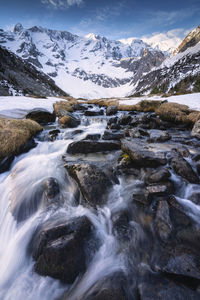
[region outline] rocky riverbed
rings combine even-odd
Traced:
[[[186,106],[160,101],[145,101],[133,106],[127,106],[111,101],[106,103],[102,100],[79,104],[76,100],[68,102],[64,101],[54,104],[54,112],[51,114],[43,110],[34,110],[26,115],[27,120],[18,120],[16,124],[31,125],[37,130],[31,131],[23,127],[15,140],[19,141],[26,131],[26,137],[22,143],[11,143],[12,147],[2,148],[0,184],[1,200],[0,209],[1,243],[0,260],[3,267],[0,271],[0,299],[105,300],[200,299],[200,176],[200,112],[192,111]],[[4,119],[0,124],[1,133],[8,130],[10,139],[7,144],[13,139],[12,132],[13,120]],[[27,143],[37,132],[41,132],[36,137],[32,146],[26,148]]]

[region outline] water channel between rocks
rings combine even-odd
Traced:
[[[189,131],[184,129],[166,128],[171,138],[164,141],[148,141],[144,132],[137,136],[136,141],[143,152],[142,145],[146,144],[146,149],[157,156],[152,165],[152,158],[147,165],[134,166],[129,160],[128,154],[124,154],[121,149],[89,154],[67,153],[68,147],[71,143],[85,139],[88,135],[92,144],[96,140],[101,141],[110,117],[104,116],[85,116],[81,111],[74,114],[81,119],[81,124],[76,128],[61,129],[57,122],[47,125],[42,133],[36,138],[37,146],[25,154],[16,157],[9,172],[0,174],[0,299],[5,300],[55,300],[60,299],[64,300],[137,299],[200,299],[200,243],[200,188],[195,158],[200,152],[200,143],[195,139],[190,138]],[[198,179],[191,182],[176,173],[173,167],[173,151],[189,164]],[[63,264],[61,280],[58,279],[60,270],[49,271],[52,255],[63,247],[63,243],[72,245],[72,249],[63,250],[55,263],[70,253],[69,266]],[[93,172],[100,176],[99,187],[96,188],[96,178],[89,180],[81,179],[85,186],[89,184],[89,192],[82,189],[81,184],[77,184],[76,176],[71,175],[76,169],[80,172],[84,171],[89,174]],[[106,141],[118,143],[127,125],[122,123],[121,129],[113,131],[116,136]],[[48,254],[42,254],[41,243],[48,243]],[[59,133],[50,139],[49,131],[60,129]],[[135,140],[130,136],[122,138],[131,143]],[[121,118],[126,113],[118,112],[117,117]],[[159,172],[160,179],[156,178],[155,170]],[[47,266],[41,263],[42,259],[46,259]],[[153,130],[142,127],[144,131]],[[48,241],[50,234],[54,237]],[[166,157],[163,163],[163,153]],[[77,274],[74,279],[73,271]],[[158,131],[159,127],[152,129]],[[123,150],[128,147],[126,143]]]

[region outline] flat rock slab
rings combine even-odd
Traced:
[[[92,153],[110,151],[118,150],[121,148],[120,143],[112,141],[113,142],[100,141],[82,140],[80,141],[74,142],[69,145],[67,151],[67,153],[71,154],[75,154],[80,153],[85,154]]]
[[[141,140],[135,139],[131,141],[125,139],[123,140],[122,141],[122,150],[128,154],[133,162],[139,167],[157,167],[161,165],[165,165],[167,162],[164,152],[159,152],[157,148],[149,145]]]

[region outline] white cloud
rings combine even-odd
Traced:
[[[167,32],[161,32],[163,33],[156,32],[149,36],[143,36],[141,39],[155,48],[157,46],[158,46],[160,50],[164,51],[173,52],[180,44],[184,38],[190,30],[185,31],[183,28],[176,28],[178,29],[171,30]]]
[[[85,2],[82,0],[41,0],[42,4],[46,5],[50,8],[59,9],[65,9],[75,5],[79,6],[83,4]]]

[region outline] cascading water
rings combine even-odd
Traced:
[[[32,300],[56,300],[64,294],[66,300],[81,300],[96,283],[115,274],[124,274],[129,282],[124,286],[128,300],[139,299],[136,290],[138,278],[142,277],[147,272],[154,275],[155,271],[151,266],[152,261],[158,253],[157,246],[157,237],[155,233],[153,218],[155,214],[154,203],[142,210],[133,203],[133,194],[139,194],[144,187],[144,175],[137,179],[137,174],[117,175],[117,181],[105,196],[106,204],[95,210],[79,204],[78,198],[82,197],[77,191],[77,184],[67,175],[62,157],[65,154],[65,160],[77,161],[98,162],[116,161],[117,152],[107,154],[73,155],[66,154],[67,147],[72,142],[84,139],[89,134],[103,134],[107,124],[106,116],[85,118],[81,115],[81,123],[74,134],[75,129],[62,129],[54,141],[48,141],[48,130],[57,128],[57,123],[47,128],[39,135],[37,147],[28,152],[17,157],[12,164],[10,171],[0,175],[0,267],[0,300],[19,300],[23,299]],[[65,284],[51,277],[38,275],[34,270],[35,263],[30,250],[32,240],[35,233],[41,225],[50,220],[67,220],[85,215],[93,225],[95,233],[95,239],[98,245],[95,249],[91,246],[93,253],[88,255],[85,272],[76,278],[73,284]],[[176,188],[177,194],[177,201],[186,213],[199,225],[200,207],[189,200],[194,193],[199,191],[199,184],[185,184],[171,169],[171,180]],[[44,192],[45,181],[53,179],[59,184],[59,194],[58,199],[52,202],[48,200]],[[172,145],[162,145],[168,152]]]
[[[62,157],[72,139],[63,140],[63,136],[70,135],[71,129],[60,133],[57,140],[53,142],[43,141],[39,138],[37,147],[26,154],[21,155],[15,159],[12,165],[11,171],[5,173],[0,176],[0,192],[1,196],[0,215],[1,228],[0,233],[0,265],[2,266],[0,272],[0,299],[10,300],[11,299],[35,299],[40,300],[51,299],[55,299],[61,295],[66,288],[60,282],[49,277],[42,277],[33,272],[33,267],[34,263],[32,257],[26,252],[31,238],[38,225],[53,216],[61,214],[68,220],[74,216],[87,215],[95,226],[97,234],[101,241],[101,246],[95,255],[86,272],[81,280],[71,292],[70,299],[81,299],[81,295],[101,277],[120,269],[123,267],[123,260],[122,255],[117,255],[118,244],[112,233],[111,214],[112,204],[99,210],[97,214],[82,206],[75,207],[72,205],[75,188],[70,182],[63,167]],[[64,205],[58,207],[56,204],[51,207],[45,207],[41,200],[34,208],[35,194],[39,184],[49,177],[55,178],[59,183]],[[83,131],[75,139],[83,139],[87,134],[94,133],[103,133],[105,129],[106,123],[98,119],[91,120],[89,125],[82,125],[78,128]],[[11,213],[13,201],[21,203],[15,217],[20,219],[20,223],[15,219]],[[120,209],[121,201],[114,204],[115,209],[118,204]],[[83,120],[83,124],[88,122]],[[45,132],[40,135],[45,136]],[[110,196],[112,199],[112,192]]]

